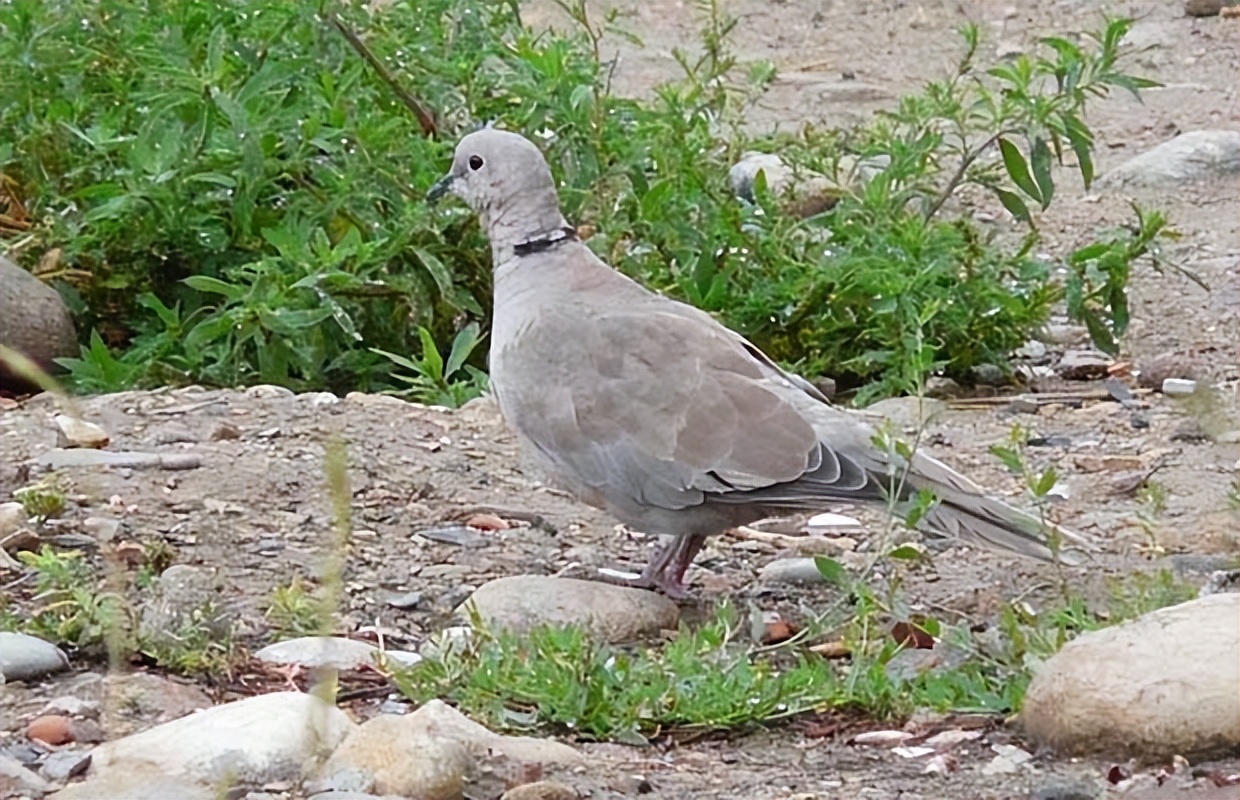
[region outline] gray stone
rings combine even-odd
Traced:
[[[1065,351],[1056,368],[1057,372],[1066,379],[1073,380],[1089,380],[1105,377],[1112,361],[1110,357],[1100,351],[1074,349]]]
[[[1240,594],[1216,594],[1155,611],[1118,626],[1081,634],[1038,668],[1027,692],[1020,720],[1028,736],[1065,754],[1103,753],[1126,759],[1135,756],[1163,760],[1177,754],[1187,756],[1240,747],[1240,625]]]
[[[1062,779],[1055,780],[1033,790],[1029,795],[1029,800],[1097,800],[1103,796],[1103,790],[1083,781],[1066,781]]]
[[[1186,16],[1203,17],[1218,16],[1224,7],[1234,7],[1238,4],[1238,0],[1185,0],[1185,12]]]
[[[9,797],[12,790],[16,790],[16,795],[27,795],[35,797],[40,797],[53,788],[50,783],[32,771],[28,769],[19,761],[9,756],[0,754],[0,797]]]
[[[29,681],[65,669],[69,666],[69,659],[58,647],[39,638],[22,633],[0,631],[0,676],[6,681]]]
[[[377,647],[366,642],[335,637],[301,637],[271,644],[254,653],[254,657],[263,662],[275,664],[297,664],[306,668],[325,667],[347,670],[352,670],[375,666],[384,658],[404,666],[411,666],[422,659],[418,654],[401,651],[382,651]]]
[[[57,783],[63,783],[72,778],[83,774],[88,768],[91,762],[91,755],[89,751],[81,750],[61,750],[50,753],[44,761],[40,768],[40,774],[48,780]]]
[[[221,584],[216,575],[207,568],[188,565],[173,565],[159,575],[150,597],[143,605],[139,619],[138,634],[143,641],[173,643],[179,636],[181,631],[188,627],[205,627],[213,636],[224,638],[230,633],[231,619],[221,605]]]
[[[543,576],[513,576],[493,580],[477,589],[457,610],[463,616],[472,605],[485,624],[494,629],[524,632],[543,625],[561,626],[580,625],[596,637],[611,642],[629,641],[677,625],[679,610],[675,603],[663,596],[648,591],[591,581]]]
[[[277,781],[300,782],[313,773],[325,758],[357,727],[344,712],[312,695],[295,692],[281,692],[252,697],[208,709],[96,747],[92,754],[91,777],[155,770],[212,785],[224,780],[240,783],[262,784]]]
[[[6,258],[0,255],[0,344],[10,348],[27,357],[45,372],[54,373],[61,371],[54,359],[79,356],[80,352],[76,332],[70,312],[58,292]],[[36,384],[14,374],[0,364],[0,387],[16,391],[25,391],[37,388]]]
[[[39,465],[55,470],[70,468],[106,467],[137,469],[161,469],[170,471],[195,469],[201,466],[201,457],[191,453],[180,453],[166,454],[139,452],[121,452],[87,449],[65,448],[57,448],[39,455],[36,460]]]
[[[1101,188],[1137,187],[1148,188],[1170,188],[1215,177],[1228,177],[1240,172],[1240,130],[1199,130],[1182,134],[1130,159],[1101,177],[1095,184]]]

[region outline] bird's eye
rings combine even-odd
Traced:
[[[469,158],[468,164],[471,170],[476,171],[482,168],[484,161],[480,156],[474,155]]]

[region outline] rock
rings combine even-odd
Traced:
[[[1105,377],[1112,360],[1105,354],[1099,351],[1074,349],[1065,351],[1056,369],[1058,373],[1067,380],[1088,380]]]
[[[0,504],[0,545],[3,545],[5,538],[14,533],[26,525],[28,518],[24,506],[19,502],[7,502]]]
[[[268,645],[255,653],[254,657],[263,662],[275,664],[297,664],[305,668],[328,667],[345,670],[352,670],[375,666],[384,658],[404,666],[411,666],[421,660],[419,654],[401,651],[382,651],[377,647],[366,642],[336,637],[315,637],[311,636],[287,640]]]
[[[503,794],[499,800],[577,800],[580,796],[577,791],[570,787],[554,781],[537,781],[537,782],[525,784],[514,787]]]
[[[1031,791],[1027,800],[1097,800],[1103,792],[1097,787],[1083,781],[1069,781],[1057,778]]]
[[[1014,398],[1007,404],[1005,408],[1008,412],[1016,414],[1030,414],[1035,415],[1039,413],[1040,406],[1036,399],[1028,396],[1020,396]]]
[[[149,599],[143,603],[138,626],[138,637],[144,641],[175,643],[181,631],[190,626],[204,626],[213,636],[224,638],[230,633],[231,619],[221,606],[220,583],[216,575],[206,568],[188,565],[173,565],[159,575]]]
[[[0,255],[0,343],[24,355],[46,372],[53,373],[61,371],[54,359],[79,356],[80,351],[75,328],[68,309],[58,292],[6,258]],[[37,389],[38,385],[14,374],[0,364],[0,387],[15,392],[23,392]]]
[[[1185,396],[1193,394],[1197,388],[1197,383],[1193,380],[1174,378],[1167,378],[1162,382],[1161,391],[1164,395],[1175,396]]]
[[[257,399],[273,399],[290,397],[294,396],[294,392],[287,388],[279,385],[259,384],[247,388],[244,393],[246,397]]]
[[[771,584],[816,584],[825,582],[826,578],[821,573],[814,558],[805,557],[803,558],[785,558],[773,560],[765,565],[759,572],[759,580],[764,583]]]
[[[1101,177],[1095,184],[1101,188],[1116,188],[1130,186],[1149,188],[1170,188],[1214,177],[1225,177],[1240,172],[1240,130],[1199,130],[1182,134],[1130,159]]]
[[[72,468],[105,467],[141,469],[185,470],[198,468],[201,464],[201,457],[191,453],[179,453],[167,454],[136,452],[118,452],[84,449],[72,449],[58,448],[43,453],[37,457],[36,462],[40,465],[53,470]]]
[[[50,796],[47,800],[173,800],[217,800],[222,796],[216,789],[196,784],[183,778],[160,774],[153,769],[134,772],[118,771],[70,786]]]
[[[69,666],[68,657],[56,646],[36,637],[21,633],[2,631],[0,635],[0,677],[7,681],[29,681],[65,669]]]
[[[917,430],[930,422],[947,408],[947,404],[938,400],[909,396],[888,398],[869,405],[862,410],[864,414],[888,420],[897,431]]]
[[[973,380],[977,385],[988,386],[1002,386],[1008,383],[1008,378],[1003,369],[997,365],[984,363],[973,366],[969,372]]]
[[[408,716],[380,715],[359,726],[334,752],[321,772],[325,777],[355,770],[373,776],[374,782],[368,791],[434,800],[459,798],[469,776],[483,768],[520,771],[541,766],[581,766],[585,760],[576,750],[559,742],[529,737],[513,737],[496,734],[438,700],[432,700]]]
[[[1203,17],[1218,16],[1224,7],[1233,7],[1238,4],[1238,0],[1185,0],[1185,15],[1195,17]]]
[[[953,399],[961,396],[962,390],[959,384],[951,378],[944,376],[931,376],[926,379],[924,390],[926,397],[937,399]]]
[[[27,725],[25,733],[28,739],[40,741],[50,745],[61,745],[74,740],[71,721],[67,716],[50,714],[37,717]]]
[[[1164,759],[1176,754],[1186,756],[1240,746],[1240,625],[1240,594],[1216,594],[1162,609],[1121,625],[1083,634],[1039,667],[1027,691],[1021,722],[1030,737],[1065,754],[1107,752],[1126,759],[1133,756]]]
[[[171,721],[213,706],[211,698],[197,685],[177,679],[149,673],[111,673],[89,689],[94,696],[109,703],[109,707],[115,709],[111,717],[111,727],[115,728],[129,718],[139,720],[143,729],[151,725]]]
[[[57,414],[54,419],[59,431],[59,447],[99,449],[106,447],[110,441],[108,433],[100,426],[66,414]]]
[[[462,614],[472,605],[488,627],[522,633],[543,625],[559,626],[580,625],[594,636],[609,642],[629,641],[660,630],[676,627],[680,611],[674,602],[653,592],[583,580],[538,576],[511,576],[490,581],[476,590],[456,611]]]
[[[1137,374],[1138,385],[1145,388],[1159,389],[1167,378],[1179,378],[1190,379],[1194,377],[1196,372],[1194,367],[1185,356],[1172,352],[1157,355],[1139,362]]]
[[[50,791],[52,786],[49,782],[27,768],[17,760],[6,755],[0,753],[0,797],[7,798],[13,796],[29,795],[35,797],[40,797]]]
[[[62,784],[72,778],[82,775],[88,769],[91,762],[91,756],[88,750],[59,750],[49,754],[40,767],[40,774],[46,779],[53,782]]]
[[[295,692],[281,692],[252,697],[214,707],[96,747],[92,753],[91,777],[147,770],[157,770],[211,785],[226,779],[235,783],[300,782],[318,767],[325,755],[331,752],[357,728],[344,712],[312,695]]]

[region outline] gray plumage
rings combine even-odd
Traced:
[[[683,570],[706,536],[780,512],[819,509],[831,501],[887,503],[891,487],[900,486],[900,500],[925,487],[939,500],[918,526],[928,531],[1044,559],[1052,556],[1041,520],[985,495],[981,487],[921,451],[908,463],[874,445],[874,429],[857,414],[833,407],[808,382],[779,368],[753,345],[700,310],[649,291],[605,264],[572,234],[560,211],[553,178],[538,148],[517,134],[487,128],[467,136],[458,145],[451,171],[432,193],[450,191],[464,199],[479,215],[491,241],[494,267],[494,312],[490,356],[491,383],[504,418],[542,467],[562,486],[636,530],[688,538],[657,556],[640,583],[678,593]],[[1085,543],[1080,536],[1056,527],[1063,541]]]

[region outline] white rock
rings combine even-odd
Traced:
[[[628,641],[663,629],[674,628],[679,618],[679,610],[674,602],[653,592],[591,581],[541,576],[511,576],[491,581],[477,589],[456,611],[464,617],[473,606],[488,627],[522,633],[543,625],[561,626],[580,625],[596,637],[611,642]]]
[[[1240,130],[1199,130],[1182,134],[1130,159],[1098,179],[1096,186],[1103,187],[1138,186],[1149,188],[1168,188],[1212,177],[1228,176],[1240,171]]]
[[[96,747],[92,753],[91,776],[104,776],[119,772],[152,770],[213,785],[220,781],[263,783],[278,781],[300,781],[313,772],[327,755],[357,727],[344,712],[312,695],[295,692],[284,692],[256,696],[205,710]]]
[[[107,446],[110,440],[108,433],[100,426],[66,414],[57,414],[54,419],[61,435],[60,446],[65,447],[75,447],[93,449],[100,449]]]
[[[255,399],[272,399],[290,397],[294,395],[293,391],[285,387],[276,385],[261,384],[252,386],[247,388],[244,393],[247,397]]]
[[[861,522],[854,518],[839,514],[831,513],[821,513],[813,516],[807,522],[805,526],[813,532],[821,531],[837,536],[847,530],[860,530],[864,528]]]
[[[38,678],[50,673],[61,671],[69,666],[68,657],[56,646],[39,638],[22,633],[10,632],[0,632],[0,676],[6,681],[26,681]]]
[[[815,559],[810,557],[776,559],[766,564],[759,572],[759,578],[763,583],[772,584],[819,584],[827,581],[819,569]]]
[[[529,737],[513,737],[496,734],[438,700],[432,700],[409,715],[380,715],[364,723],[338,747],[320,773],[324,776],[358,772],[375,778],[371,792],[422,798],[426,800],[454,800],[460,797],[466,776],[478,762],[495,760],[516,766],[581,766],[584,762],[583,756],[567,745],[551,740]]]
[[[1163,394],[1173,396],[1184,396],[1193,394],[1196,390],[1198,384],[1194,380],[1175,378],[1166,378],[1161,385],[1161,390]]]
[[[49,796],[48,800],[172,800],[215,800],[221,796],[214,788],[209,788],[178,777],[163,775],[156,772],[142,770],[135,772],[118,771],[107,775],[69,786],[61,791]]]
[[[1081,635],[1040,666],[1029,687],[1020,719],[1027,733],[1035,740],[1067,754],[1101,752],[1125,758],[1140,756],[1162,759],[1178,754],[1187,756],[1240,745],[1240,594],[1216,594],[1155,611],[1128,623]]]
[[[350,670],[376,666],[382,657],[405,667],[421,660],[419,654],[400,651],[383,651],[370,643],[338,637],[315,637],[311,636],[287,640],[268,645],[254,654],[259,661],[275,664],[297,664],[306,668],[327,667]]]

